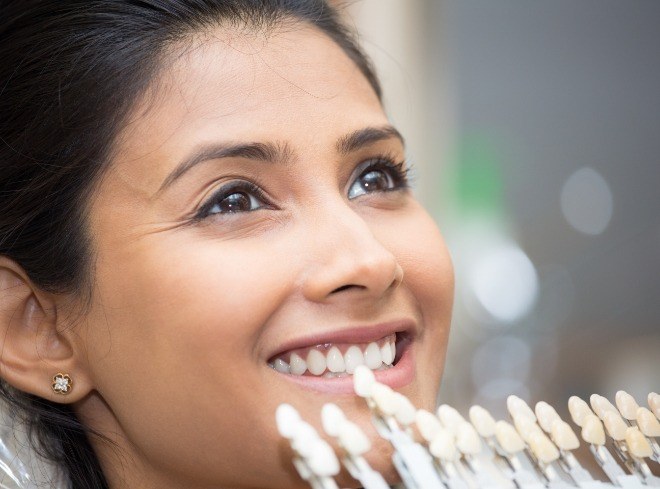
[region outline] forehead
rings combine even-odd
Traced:
[[[341,48],[318,29],[303,24],[287,28],[277,27],[267,31],[232,31],[226,28],[217,28],[177,47],[152,84],[148,92],[137,105],[118,141],[118,171],[140,172],[136,161],[164,152],[169,160],[181,160],[195,144],[220,140],[286,140],[310,149],[350,130],[387,121],[378,98],[360,70]],[[140,176],[151,186],[162,180],[163,174],[152,166]]]

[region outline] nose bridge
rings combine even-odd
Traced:
[[[307,268],[303,284],[303,292],[308,299],[315,301],[324,301],[344,291],[367,296],[379,297],[401,281],[403,272],[391,250],[377,238],[368,222],[351,207],[350,203],[343,200],[330,204],[326,201],[322,206],[309,215],[311,232],[310,244],[314,249],[310,256],[315,257]]]

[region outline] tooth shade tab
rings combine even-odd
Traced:
[[[399,401],[396,396],[394,391],[387,385],[376,382],[372,387],[372,398],[378,409],[384,416],[392,416],[397,412]]]
[[[339,443],[348,453],[354,456],[360,456],[367,452],[371,449],[371,444],[368,438],[358,425],[350,421],[346,420],[341,426],[338,436]]]
[[[376,383],[375,377],[372,371],[366,366],[358,366],[355,370],[353,376],[354,386],[354,390],[357,395],[364,398],[368,398],[372,396],[372,391],[373,387]]]
[[[583,427],[584,420],[588,415],[592,415],[594,414],[588,404],[584,400],[577,396],[570,396],[568,403],[568,408],[572,419],[577,426]]]
[[[528,443],[532,435],[537,434],[543,434],[541,428],[530,418],[524,416],[520,417],[514,418],[514,425],[523,440]]]
[[[280,404],[276,410],[275,416],[276,420],[276,424],[278,431],[282,437],[289,439],[293,438],[297,425],[302,421],[298,412],[294,407],[289,404],[283,403],[285,404]]]
[[[559,450],[543,432],[539,431],[532,435],[529,441],[530,448],[538,460],[545,464],[549,464],[558,459],[559,457]]]
[[[334,403],[327,403],[322,407],[321,414],[322,425],[325,432],[329,435],[335,437],[339,436],[339,433],[343,422],[347,420],[345,415],[341,409]]]
[[[532,421],[536,421],[536,416],[532,410],[529,406],[524,400],[519,397],[514,395],[510,395],[507,399],[507,408],[510,414],[513,419],[521,417],[526,417],[532,419]]]
[[[601,446],[605,444],[605,432],[601,420],[594,414],[588,414],[583,420],[581,435],[586,442],[591,444]]]
[[[297,423],[291,442],[292,448],[304,457],[309,457],[313,448],[315,442],[321,438],[313,427],[308,423],[302,420]]]
[[[602,420],[606,411],[615,411],[618,415],[618,411],[614,405],[606,398],[597,394],[592,394],[590,398],[590,403],[594,413]]]
[[[660,419],[660,394],[653,392],[651,392],[648,396],[648,403],[651,410],[658,419]]]
[[[406,427],[410,425],[415,422],[416,412],[416,408],[407,397],[397,392],[393,392],[396,399],[397,405],[394,415],[396,419],[402,426]]]
[[[307,456],[307,462],[312,472],[319,477],[330,477],[338,474],[340,469],[340,465],[336,455],[328,443],[318,437],[312,444],[310,448],[310,452]]]
[[[495,436],[502,449],[506,452],[512,455],[522,451],[525,447],[525,443],[516,430],[512,425],[505,421],[497,421],[495,427]]]
[[[456,446],[461,453],[468,455],[475,455],[481,452],[482,447],[480,438],[474,427],[469,422],[464,422],[459,425],[456,434]]]
[[[637,409],[639,406],[635,399],[628,393],[620,389],[615,395],[615,402],[618,409],[622,416],[626,419],[631,421],[636,419]]]
[[[429,445],[429,451],[436,459],[446,462],[451,462],[456,461],[459,455],[454,442],[454,438],[453,434],[443,427],[436,435]]]
[[[637,427],[628,427],[625,434],[625,440],[630,452],[634,457],[641,458],[647,458],[653,456],[653,451],[651,446],[646,438]]]
[[[439,405],[437,412],[438,418],[439,418],[443,426],[455,435],[457,429],[460,424],[466,422],[462,415],[454,408],[446,404]]]
[[[428,443],[434,439],[438,432],[442,430],[443,428],[438,418],[432,413],[423,409],[419,409],[416,413],[415,422],[418,430],[423,439]]]
[[[609,436],[613,439],[617,441],[623,441],[625,437],[626,430],[628,426],[620,415],[611,411],[605,411],[603,415],[602,420],[605,426],[607,432]]]
[[[469,411],[469,416],[470,420],[477,431],[482,437],[487,438],[494,436],[495,432],[495,420],[487,410],[478,405],[473,405]]]
[[[565,422],[560,419],[556,419],[552,424],[550,433],[553,442],[562,450],[568,451],[577,449],[579,446],[579,441],[576,435],[568,423]]]
[[[639,407],[636,414],[636,420],[639,428],[642,433],[647,436],[652,437],[660,437],[660,423],[650,410],[644,407]]]
[[[535,412],[537,419],[538,423],[545,432],[550,433],[554,422],[561,419],[555,409],[549,404],[543,401],[541,401],[536,404],[535,408]]]

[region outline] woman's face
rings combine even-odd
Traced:
[[[363,400],[351,395],[351,379],[311,375],[333,351],[332,369],[353,361],[374,342],[381,352],[395,336],[399,344],[395,366],[376,375],[407,396],[419,407],[433,408],[444,359],[453,294],[453,269],[438,228],[405,186],[403,142],[388,120],[373,89],[355,65],[333,41],[311,27],[253,33],[216,30],[187,47],[159,75],[118,138],[115,155],[90,204],[90,230],[97,256],[93,304],[79,338],[94,392],[76,407],[87,423],[111,436],[123,451],[98,446],[105,470],[118,486],[121,476],[126,487],[294,487],[298,484],[286,444],[277,434],[274,414],[279,403],[292,403],[306,420],[319,427],[322,404],[334,401],[376,440]],[[379,442],[369,458],[378,469],[387,470],[386,445]],[[304,375],[276,371],[300,367],[312,350],[312,358]],[[366,355],[373,360],[375,347]]]

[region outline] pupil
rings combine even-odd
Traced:
[[[229,213],[234,212],[246,211],[250,210],[250,199],[246,194],[241,192],[237,192],[230,195],[226,197],[221,201],[219,206],[221,212]]]
[[[386,189],[388,188],[388,180],[386,175],[382,171],[372,170],[364,175],[362,178],[361,185],[365,191],[374,191]]]

